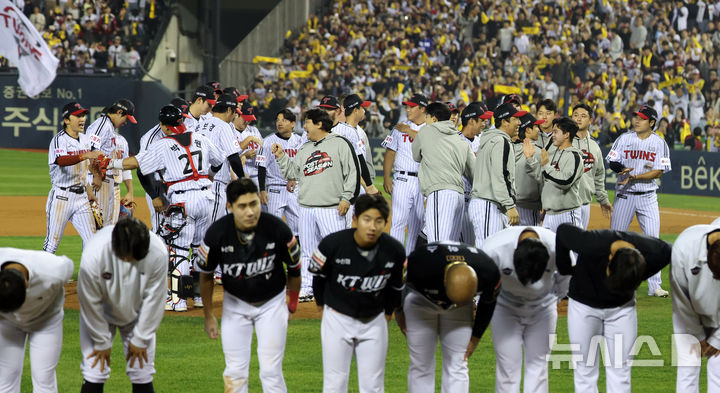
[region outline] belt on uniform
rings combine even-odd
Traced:
[[[109,184],[110,182],[111,181],[107,178],[103,179],[102,181]],[[112,186],[119,187],[119,183],[114,182]]]
[[[208,189],[209,187],[210,186],[206,186],[198,189],[191,189],[183,190],[173,191],[174,194],[182,194],[189,191],[203,191]]]
[[[642,191],[640,192],[625,192],[622,194],[637,195],[643,195],[653,193],[656,191]]]
[[[419,173],[415,172],[399,171],[398,173],[402,175],[405,175],[417,177]]]
[[[60,189],[64,191],[67,191],[78,194],[81,194],[85,192],[85,188],[83,186],[73,185],[75,186],[65,187],[57,187]]]

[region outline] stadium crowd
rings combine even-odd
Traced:
[[[248,87],[251,101],[259,111],[261,123],[272,123],[273,113],[286,106],[297,114],[318,104],[317,97],[358,92],[374,102],[368,111],[365,128],[371,136],[385,136],[391,127],[406,116],[401,103],[412,92],[424,92],[431,100],[450,101],[460,108],[473,101],[480,100],[493,104],[504,94],[519,93],[531,111],[535,103],[546,97],[559,103],[561,115],[580,102],[588,102],[594,110],[593,135],[606,147],[629,127],[633,109],[645,103],[654,107],[662,118],[657,131],[671,147],[715,151],[720,150],[720,122],[720,52],[720,28],[720,1],[626,1],[604,0],[533,1],[467,0],[456,2],[441,0],[393,1],[367,0],[331,1],[320,15],[312,15],[304,27],[294,32],[288,31],[283,53],[278,62],[262,63],[252,86]]]

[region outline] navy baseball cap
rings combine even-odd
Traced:
[[[234,95],[230,94],[223,94],[218,97],[218,98],[215,104],[216,105],[223,105],[234,108],[237,108],[238,106],[237,98]]]
[[[63,107],[62,111],[62,115],[63,119],[67,118],[71,115],[78,116],[82,115],[86,115],[89,111],[89,110],[82,107],[79,103],[75,102],[70,102]]]
[[[212,88],[214,93],[214,94],[221,95],[222,95],[224,91],[223,90],[219,82],[215,81],[211,82],[209,82],[205,85]]]
[[[337,98],[337,97],[330,95],[326,95],[321,99],[321,103],[317,106],[325,109],[336,109],[340,108],[340,104]]]
[[[128,121],[134,124],[137,124],[137,121],[134,116],[135,107],[133,103],[126,99],[122,99],[115,102],[111,107],[123,110],[127,116]]]
[[[203,85],[197,88],[194,94],[195,98],[200,97],[204,98],[209,104],[215,106],[216,102],[215,94],[213,88]]]
[[[645,120],[654,120],[657,124],[657,120],[658,116],[657,113],[653,107],[647,105],[643,105],[639,111],[634,112],[634,116],[635,115]]]
[[[257,120],[254,114],[254,108],[248,103],[243,101],[237,109],[238,114],[247,122],[253,121]]]
[[[498,106],[503,104],[510,103],[514,103],[518,105],[522,105],[522,100],[519,95],[515,94],[507,94],[502,97]]]
[[[223,89],[223,93],[231,94],[236,96],[238,102],[241,102],[248,98],[248,95],[244,95],[240,93],[240,92],[237,88],[233,87],[225,87],[227,88]]]
[[[486,119],[490,119],[495,114],[491,111],[489,111],[487,105],[481,102],[475,102],[470,103],[462,112],[461,118],[468,120],[474,118]]]
[[[355,94],[351,94],[344,99],[343,105],[345,109],[353,109],[360,106],[365,107],[367,107],[371,105],[371,101],[364,101],[359,95]]]
[[[499,105],[495,110],[494,115],[496,126],[500,120],[512,117],[517,117],[519,118],[529,113],[527,111],[517,110],[512,103],[507,103]]]
[[[173,99],[172,99],[170,103],[170,105],[174,106],[179,109],[180,109],[184,117],[188,118],[192,117],[188,114],[189,108],[189,103],[185,100],[183,98],[177,97]]]
[[[421,94],[414,94],[409,100],[405,101],[402,102],[402,104],[412,107],[418,106],[427,107],[429,103],[429,101],[427,97]]]
[[[453,113],[459,113],[459,109],[451,102],[449,101],[445,103],[449,108],[452,114]]]
[[[532,126],[535,125],[543,124],[545,121],[545,119],[541,119],[539,120],[535,118],[532,114],[528,113],[525,114],[525,115],[521,117],[521,123],[520,128],[527,128]]]

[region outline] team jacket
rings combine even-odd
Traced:
[[[296,156],[291,160],[286,153],[276,161],[285,179],[298,181],[298,201],[301,206],[308,207],[334,207],[344,200],[352,203],[359,193],[360,185],[360,172],[358,160],[352,144],[344,138],[334,133],[330,133],[318,142],[309,141],[300,147]]]
[[[647,265],[643,279],[649,278],[671,262],[671,248],[669,244],[659,239],[635,233],[610,230],[600,230],[586,231],[569,224],[562,224],[557,228],[556,239],[556,262],[559,273],[563,275],[572,275],[570,282],[568,297],[594,308],[611,308],[618,307],[634,299],[635,292],[627,293],[610,292],[606,284],[607,275],[606,270],[608,264],[611,244],[617,240],[624,240],[634,245],[644,257]],[[570,250],[577,253],[577,262],[573,267]]]
[[[418,173],[420,188],[423,195],[427,196],[433,192],[441,190],[451,190],[464,194],[464,184],[462,178],[463,174],[472,179],[474,170],[475,156],[468,144],[450,121],[441,121],[423,127],[419,132],[412,143],[413,159],[421,164]]]
[[[109,325],[122,326],[134,324],[131,343],[138,347],[147,348],[162,320],[167,293],[168,250],[164,242],[158,235],[151,233],[149,251],[145,258],[132,262],[123,261],[114,254],[111,243],[113,225],[105,227],[97,232],[84,248],[79,269],[77,290],[80,309],[80,316],[86,325],[95,350],[109,349],[112,345],[112,336]]]
[[[326,305],[343,314],[360,319],[375,317],[383,311],[389,315],[400,305],[401,293],[404,287],[403,280],[403,267],[405,259],[405,253],[403,245],[386,233],[381,234],[376,245],[376,252],[371,261],[362,255],[353,237],[355,229],[347,229],[329,235],[322,240],[310,260],[309,271],[314,275],[313,284],[314,295],[318,306]]]
[[[713,274],[708,267],[707,260],[708,245],[707,238],[711,232],[720,231],[720,225],[695,225],[683,231],[674,242],[672,250],[672,262],[670,272],[672,295],[674,334],[691,334],[701,341],[707,339],[707,343],[720,349],[720,281],[713,278]]]
[[[581,151],[583,163],[583,174],[581,178],[579,192],[580,200],[582,205],[590,203],[594,194],[599,204],[609,204],[609,199],[605,187],[605,172],[604,161],[602,157],[602,152],[597,142],[588,135],[584,139],[574,138],[572,144]]]
[[[484,132],[480,139],[480,145],[475,165],[471,198],[480,198],[492,201],[504,212],[514,207],[516,198],[515,185],[515,157],[510,137],[504,131],[497,129],[491,129]]]
[[[571,210],[578,208],[582,205],[579,194],[580,180],[583,174],[582,153],[578,149],[571,146],[563,150],[553,149],[548,152],[549,156],[549,160],[547,164],[542,167],[542,177],[544,182],[541,195],[542,207],[546,210],[547,214],[556,214]],[[530,161],[530,165],[539,165],[540,162]]]
[[[222,271],[222,281],[224,290],[244,301],[250,303],[262,302],[271,299],[286,288],[286,276],[284,263],[287,267],[287,275],[295,277],[300,276],[300,245],[287,225],[280,219],[270,214],[262,212],[252,240],[246,245],[241,244],[236,233],[233,215],[229,214],[218,220],[210,226],[200,247],[198,266],[201,272],[212,273],[218,265]]]
[[[517,206],[527,209],[538,210],[542,209],[541,198],[542,186],[543,184],[541,170],[539,163],[541,155],[541,147],[537,146],[538,141],[536,141],[536,146],[534,155],[529,159],[524,155],[522,143],[514,143],[516,168],[515,176],[516,198]]]
[[[11,313],[0,313],[0,320],[6,321],[12,325],[26,331],[31,331],[41,328],[47,320],[63,312],[63,307],[65,296],[64,286],[71,277],[74,269],[73,261],[64,256],[59,256],[43,251],[35,251],[12,248],[0,248],[0,267],[8,261],[18,262],[28,270],[28,284],[25,301],[19,309]]]
[[[474,337],[480,338],[489,324],[496,305],[496,298],[500,289],[501,281],[500,272],[491,258],[479,249],[456,242],[434,242],[418,248],[408,256],[407,269],[407,286],[421,294],[429,300],[441,307],[446,309],[453,305],[446,294],[444,284],[445,266],[455,262],[464,262],[476,271],[478,282],[477,292],[480,296],[477,307],[472,333]]]

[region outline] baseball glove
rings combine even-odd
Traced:
[[[103,228],[104,221],[103,218],[102,212],[99,206],[96,201],[92,201],[91,203],[90,201],[90,207],[94,220],[96,226],[96,230]]]
[[[102,155],[97,158],[93,159],[90,165],[91,167],[91,172],[100,174],[102,180],[104,180],[108,167],[110,159]]]
[[[133,217],[136,204],[135,202],[126,202],[125,204],[121,203],[120,206],[119,215],[119,219],[121,219],[127,217]]]

